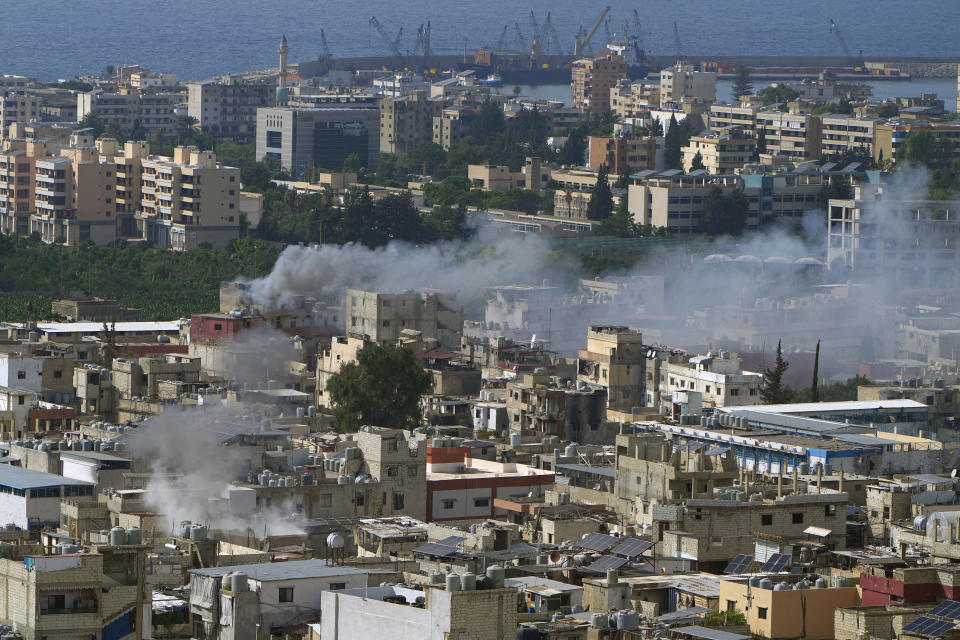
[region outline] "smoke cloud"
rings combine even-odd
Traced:
[[[858,361],[888,354],[872,337],[889,318],[878,316],[880,304],[895,302],[900,293],[878,268],[859,268],[851,272],[839,264],[827,265],[827,213],[812,207],[802,219],[802,232],[773,223],[737,238],[695,239],[674,248],[651,251],[634,267],[603,277],[621,284],[616,304],[577,285],[584,273],[577,256],[553,248],[550,241],[533,234],[514,234],[497,225],[483,226],[470,241],[417,246],[396,242],[375,250],[358,245],[286,248],[269,277],[250,282],[252,299],[268,307],[283,304],[296,293],[317,296],[341,293],[347,287],[390,292],[424,288],[453,293],[467,306],[469,320],[497,322],[481,326],[481,335],[492,335],[504,327],[500,319],[484,318],[481,306],[470,302],[493,298],[491,287],[510,285],[536,286],[546,281],[557,287],[551,300],[536,299],[544,318],[526,331],[507,332],[510,337],[547,339],[567,356],[583,343],[588,324],[621,324],[641,329],[652,341],[690,349],[721,347],[737,350],[771,350],[781,338],[788,349],[812,349],[820,338],[827,344],[833,339],[846,364],[844,375],[854,375]],[[905,232],[892,200],[923,199],[929,178],[924,170],[909,168],[899,171],[884,188],[885,196],[870,209],[871,218],[895,235]],[[849,281],[865,285],[839,294],[816,285],[844,285]],[[660,292],[651,294],[651,276],[663,278]]]
[[[136,458],[144,460],[154,477],[146,488],[146,501],[151,510],[169,517],[172,527],[185,520],[215,528],[244,531],[252,527],[257,534],[277,535],[303,533],[291,520],[297,506],[291,503],[274,505],[255,514],[240,510],[241,501],[232,502],[228,500],[235,481],[245,481],[249,470],[256,469],[262,447],[253,444],[224,446],[226,442],[242,434],[257,434],[261,429],[262,419],[239,404],[210,406],[170,408],[130,432],[127,440],[130,453]]]

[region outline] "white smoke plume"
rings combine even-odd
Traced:
[[[245,481],[249,470],[254,469],[259,448],[254,446],[224,446],[225,442],[242,433],[258,433],[261,422],[260,417],[245,412],[242,405],[218,405],[190,408],[170,408],[131,431],[127,440],[131,456],[143,460],[154,477],[146,488],[146,501],[152,511],[166,515],[174,528],[182,521],[205,524],[211,528],[245,531],[249,527],[253,527],[256,534],[291,534],[303,532],[288,519],[295,509],[293,504],[272,505],[270,509],[261,510],[256,521],[252,521],[247,513],[240,513],[225,500],[234,481]]]

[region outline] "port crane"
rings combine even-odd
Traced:
[[[559,55],[563,55],[563,49],[559,38],[551,20],[551,14],[549,11],[543,26],[544,37],[554,51]]]
[[[598,18],[592,27],[582,39],[579,34],[575,39],[574,46],[574,56],[582,56],[586,48],[593,36],[601,25],[612,8],[608,5],[603,10]]]
[[[375,29],[390,49],[394,56],[398,57],[404,57],[398,46],[389,36],[380,23],[376,16],[371,16],[370,23]]]
[[[542,39],[542,32],[535,15],[532,10],[530,13],[530,19],[532,30],[532,37]]]
[[[633,13],[634,47],[638,59],[641,59],[645,57],[645,51],[644,47],[642,27],[638,11],[635,8]]]
[[[847,59],[847,63],[853,68],[862,67],[862,50],[859,56],[854,56],[851,51],[847,42],[834,20],[830,18],[830,30],[836,37]]]
[[[507,36],[509,31],[509,26],[505,25],[501,34],[495,45],[494,44],[493,50],[498,51],[503,49],[505,45]]]
[[[418,55],[429,56],[433,55],[433,51],[431,47],[431,25],[429,21],[426,26],[421,24],[417,32],[417,38],[414,50],[414,55]]]
[[[332,55],[323,29],[321,29],[321,38],[322,58],[320,59],[327,60],[332,60]]]

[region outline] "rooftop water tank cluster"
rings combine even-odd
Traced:
[[[122,527],[116,526],[109,530],[109,543],[114,546],[127,545],[138,545],[142,544],[142,530],[138,527],[132,527],[126,530]]]
[[[180,524],[180,538],[196,541],[208,540],[208,530],[207,526],[197,523],[195,524],[190,521],[182,521]]]

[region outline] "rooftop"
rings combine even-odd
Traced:
[[[8,465],[0,465],[0,485],[20,489],[26,489],[65,486],[93,486],[94,483],[70,479],[58,475],[25,469]]]
[[[362,570],[350,567],[328,565],[326,560],[319,559],[291,561],[275,563],[262,563],[209,568],[205,569],[192,570],[191,574],[219,578],[228,573],[239,571],[245,573],[252,580],[263,582],[283,580],[321,578],[360,574],[367,573]]]

